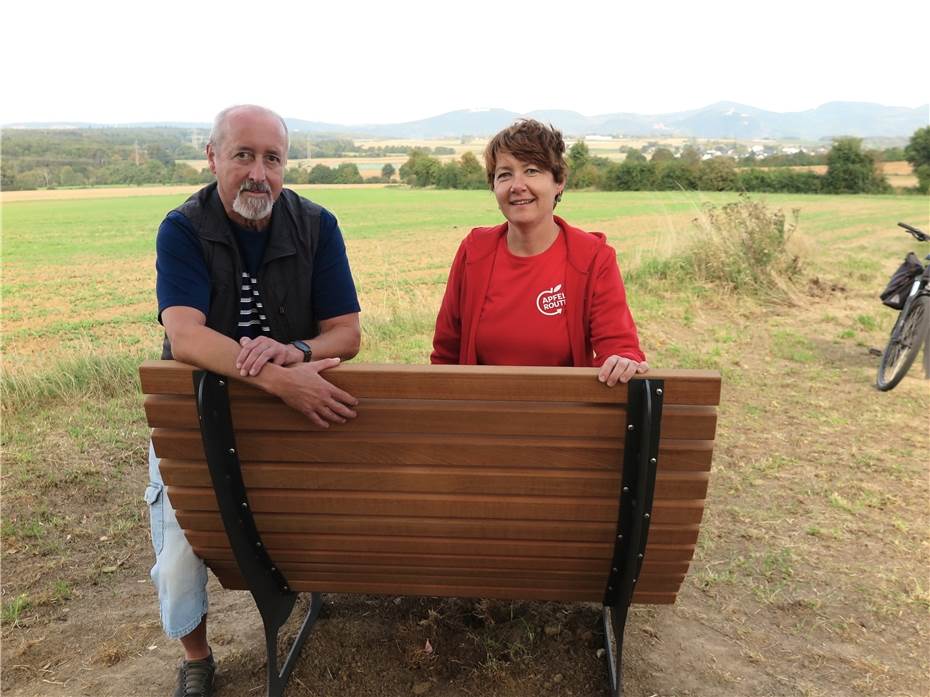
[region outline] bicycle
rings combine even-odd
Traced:
[[[882,297],[887,305],[900,309],[900,314],[893,327],[889,341],[883,352],[877,373],[876,386],[880,391],[892,390],[905,376],[920,350],[921,345],[927,341],[927,334],[930,329],[930,263],[925,268],[912,253],[895,275]],[[930,236],[915,227],[901,222],[897,223],[920,242],[930,242]],[[925,259],[930,260],[930,253]]]

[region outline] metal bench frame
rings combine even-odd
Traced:
[[[322,606],[322,595],[311,593],[310,606],[283,664],[279,670],[277,656],[279,632],[292,613],[298,594],[290,589],[288,582],[267,552],[255,524],[242,476],[233,426],[226,378],[204,371],[194,371],[193,379],[204,449],[221,517],[235,559],[263,620],[267,654],[267,697],[282,697],[291,673]],[[629,393],[619,512],[611,568],[606,582],[603,603],[603,620],[612,694],[617,697],[623,694],[621,661],[627,615],[646,549],[656,476],[664,384],[662,380],[647,379],[630,381]]]

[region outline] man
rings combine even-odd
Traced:
[[[357,354],[360,341],[359,306],[338,223],[330,212],[282,187],[289,143],[286,124],[278,115],[262,107],[247,105],[228,108],[217,116],[205,154],[216,180],[166,216],[157,233],[157,290],[159,318],[166,332],[162,358],[173,358],[219,374],[240,378],[277,396],[322,428],[354,418],[357,400],[324,379],[319,373]],[[216,666],[207,639],[206,568],[196,557],[178,525],[161,480],[158,459],[150,447],[150,483],[145,497],[150,507],[156,562],[151,574],[158,592],[163,626],[167,636],[180,639],[184,652],[175,697],[211,696]]]

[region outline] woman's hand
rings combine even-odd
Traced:
[[[627,383],[635,374],[647,372],[649,368],[646,362],[638,362],[631,359],[615,355],[610,355],[605,360],[598,373],[598,380],[609,387],[613,387],[618,382]]]

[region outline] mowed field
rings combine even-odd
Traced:
[[[606,233],[617,251],[632,307],[651,366],[717,368],[725,378],[713,472],[696,558],[675,607],[633,609],[625,649],[627,695],[925,696],[930,688],[927,638],[930,634],[930,478],[928,474],[930,391],[918,365],[893,393],[878,393],[872,385],[878,360],[869,350],[883,347],[895,316],[876,297],[908,249],[929,253],[894,225],[899,219],[930,230],[928,198],[913,196],[764,196],[769,207],[801,211],[796,244],[805,268],[791,303],[768,304],[686,278],[656,279],[650,260],[679,254],[703,205],[734,200],[731,194],[568,192],[557,211],[574,224]],[[152,559],[145,504],[147,432],[134,372],[140,360],[157,356],[161,340],[154,300],[154,238],[158,223],[188,192],[135,191],[134,196],[4,201],[2,277],[3,378],[2,439],[2,690],[5,695],[165,695],[171,692],[179,648],[162,636],[148,572]],[[485,696],[600,695],[608,689],[598,606],[333,596],[296,669],[288,695],[424,694]],[[363,347],[357,361],[425,363],[448,268],[459,242],[471,227],[501,220],[490,193],[393,188],[298,189],[335,212],[343,229],[362,305]],[[221,591],[212,580],[212,643],[220,665],[220,694],[239,697],[262,693],[264,650],[258,617],[247,594]]]

